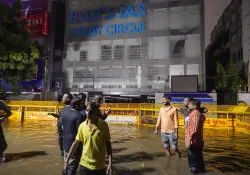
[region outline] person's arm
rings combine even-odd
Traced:
[[[156,125],[155,131],[155,135],[159,134],[158,133],[158,128],[160,127],[161,123],[161,109],[160,109],[157,122]]]
[[[4,116],[0,116],[0,120],[3,120],[7,118],[12,115],[12,113],[8,107],[1,101],[0,100],[1,111],[2,109],[5,113],[5,115]]]
[[[178,118],[178,114],[176,110],[174,114],[174,119],[175,129],[176,139],[178,139],[178,124],[179,126]]]
[[[50,115],[58,119],[60,118],[59,114],[53,113],[48,113],[48,115]]]
[[[106,122],[106,126],[105,133],[106,131],[105,136],[105,140],[107,141],[105,141],[107,153],[108,157],[109,163],[107,170],[107,173],[111,175],[112,175],[112,170],[113,166],[112,161],[112,148],[110,140],[111,138],[109,128],[107,123]]]
[[[75,153],[78,146],[80,142],[81,141],[75,140],[71,147],[69,152],[66,158],[65,165],[64,164],[64,169],[67,169],[68,163],[70,159]]]
[[[63,116],[59,117],[58,124],[58,131],[59,129],[62,133],[63,131],[63,117],[61,117]]]

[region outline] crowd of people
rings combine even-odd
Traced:
[[[85,104],[86,98],[86,94],[82,93],[77,94],[79,95],[65,94],[63,95],[62,100],[65,106],[60,110],[59,114],[48,113],[58,119],[58,138],[61,154],[64,158],[65,162],[63,170],[63,174],[68,175],[75,175],[77,172],[80,163],[80,168],[79,175],[101,175],[112,174],[112,151],[110,139],[110,134],[108,124],[104,121],[110,113],[110,108],[102,114],[100,108],[103,103],[103,97],[99,95],[95,96],[93,101],[86,106]],[[105,147],[109,158],[109,165],[107,169],[105,167]]]
[[[59,114],[48,113],[58,119],[57,128],[58,126],[58,140],[61,155],[64,156],[64,165],[62,173],[64,175],[76,175],[80,164],[79,173],[81,175],[101,175],[112,174],[112,147],[111,147],[109,126],[105,120],[111,112],[110,108],[106,111],[103,114],[100,109],[103,103],[103,97],[99,95],[95,96],[93,101],[85,105],[86,97],[85,93],[80,93],[74,97],[72,94],[64,94],[62,100],[64,107],[60,110]],[[171,156],[170,145],[177,156],[181,159],[181,154],[178,148],[178,111],[184,115],[185,141],[185,145],[187,149],[189,166],[193,174],[201,173],[205,172],[205,166],[202,152],[204,144],[203,137],[203,126],[205,121],[205,117],[203,114],[207,112],[207,108],[202,108],[200,101],[189,97],[184,98],[184,108],[178,108],[171,105],[171,96],[163,96],[162,101],[164,106],[160,108],[159,115],[154,133],[158,136],[158,129],[161,128],[160,133],[164,147],[167,156]],[[4,137],[3,130],[1,126],[2,121],[11,115],[10,111],[4,103],[0,101],[0,106],[1,110],[5,111],[5,115],[0,117],[0,161],[4,161],[3,152],[7,149],[7,144]],[[105,150],[107,153],[109,162],[107,170],[105,167]]]
[[[158,135],[158,129],[161,128],[161,132],[160,132],[162,140],[165,150],[167,156],[171,156],[170,145],[171,145],[173,150],[175,151],[177,156],[181,159],[181,155],[178,148],[178,125],[179,127],[178,118],[178,111],[184,115],[185,141],[185,146],[188,152],[188,159],[189,167],[193,174],[205,173],[205,166],[202,152],[204,144],[203,135],[203,128],[205,120],[205,116],[203,114],[207,112],[207,108],[202,108],[199,100],[194,99],[190,97],[184,97],[184,107],[182,108],[173,107],[171,104],[171,96],[163,96],[162,101],[164,106],[160,108],[159,116],[157,122],[155,130],[155,135]]]

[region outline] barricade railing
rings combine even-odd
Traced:
[[[101,107],[102,113],[109,108],[107,107],[111,107],[112,112],[109,116],[106,121],[112,123],[132,124],[136,124],[140,126],[155,126],[158,116],[160,107],[162,107],[162,104],[142,103],[143,104],[135,103],[108,103],[110,104],[105,104]],[[234,130],[250,134],[250,110],[249,106],[245,106],[213,105],[202,105],[206,107],[209,111],[205,114],[206,120],[203,128],[224,129],[234,129]],[[11,118],[17,118],[21,120],[27,120],[31,119],[42,120],[57,120],[53,117],[48,115],[48,113],[58,113],[62,109],[64,105],[55,101],[5,101],[6,105],[11,109],[12,113]],[[184,120],[183,116],[179,112],[179,125],[182,126],[184,125]],[[183,104],[174,104],[174,106],[179,107],[183,107]]]

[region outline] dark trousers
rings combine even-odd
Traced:
[[[82,149],[77,148],[76,153],[75,152],[74,156],[71,157],[68,163],[69,165],[67,171],[68,172],[63,174],[67,175],[76,175],[77,170],[79,165],[80,159],[81,159]],[[66,151],[64,156],[65,156],[66,159],[68,153]]]
[[[3,154],[5,150],[6,150],[8,146],[4,136],[3,134],[1,135],[0,136],[0,157],[3,157]]]
[[[205,171],[205,166],[203,156],[202,149],[203,151],[203,145],[202,147],[190,146],[190,148],[188,150],[188,158],[189,166],[192,170],[193,171],[197,172],[201,172]]]
[[[59,133],[58,138],[58,142],[60,149],[62,156],[64,151],[63,146],[63,135],[60,135]]]
[[[106,175],[106,173],[105,169],[101,170],[90,170],[85,167],[80,165],[80,175]]]

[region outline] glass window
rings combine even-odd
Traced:
[[[112,56],[112,47],[109,45],[102,45],[101,48],[101,60],[111,60]]]
[[[114,47],[114,59],[116,60],[120,60],[124,59],[125,51],[125,46],[123,45],[117,45],[115,46]]]
[[[140,57],[140,45],[130,45],[128,49],[128,59],[139,59]]]
[[[88,52],[86,51],[80,51],[80,61],[87,61],[88,56]]]

